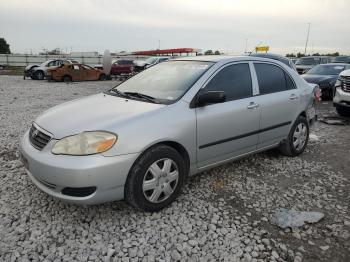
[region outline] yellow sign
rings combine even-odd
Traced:
[[[269,51],[269,46],[257,46],[255,49],[256,52],[265,52]]]

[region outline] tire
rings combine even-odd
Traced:
[[[71,76],[67,75],[66,75],[62,77],[62,82],[71,82],[72,80]]]
[[[45,75],[43,71],[39,70],[35,72],[34,76],[36,80],[43,80],[45,77]]]
[[[125,191],[124,195],[127,202],[134,207],[149,212],[153,212],[161,210],[173,202],[180,193],[187,176],[186,168],[184,160],[180,154],[174,148],[164,145],[160,145],[149,149],[140,156],[136,161],[130,171],[125,186]],[[176,169],[178,174],[176,179]],[[165,171],[169,169],[169,173]],[[153,174],[158,174],[157,176]]]
[[[107,80],[107,76],[105,74],[101,74],[99,77],[100,82],[101,81],[103,81]]]
[[[341,106],[337,105],[339,106],[336,106],[336,110],[339,115],[345,117],[350,117],[350,108],[345,107]]]
[[[299,116],[294,123],[292,127],[286,140],[282,142],[282,143],[279,148],[280,152],[284,155],[294,157],[299,155],[304,152],[305,149],[307,145],[309,137],[309,125],[306,118],[302,116]],[[299,139],[299,142],[296,141]]]

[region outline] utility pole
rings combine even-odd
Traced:
[[[158,40],[158,50],[160,50],[160,40]]]
[[[309,37],[311,23],[309,21],[308,26],[307,35],[306,42],[305,46],[304,55],[306,55],[307,48]]]
[[[248,39],[245,39],[245,52],[243,53],[247,53],[247,47]]]

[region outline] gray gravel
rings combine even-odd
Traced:
[[[115,85],[115,81],[74,83],[49,83],[45,81],[24,80],[15,76],[0,76],[0,257],[0,261],[196,261],[350,261],[350,231],[349,194],[350,126],[334,126],[318,123],[312,129],[313,135],[306,152],[298,158],[283,157],[275,151],[266,152],[219,167],[191,178],[180,198],[168,208],[158,213],[145,213],[135,210],[121,201],[95,206],[84,207],[66,204],[52,198],[38,190],[29,180],[19,160],[18,142],[21,136],[34,118],[44,110],[63,102],[105,90]],[[271,215],[279,208],[321,212],[326,215],[320,222],[282,230],[269,222]],[[335,114],[330,103],[320,104],[319,114]]]

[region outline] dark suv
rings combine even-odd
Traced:
[[[133,72],[134,70],[134,65],[133,60],[129,59],[121,59],[116,61],[112,64],[112,65],[110,73],[112,75],[129,74]]]
[[[303,74],[315,66],[321,64],[326,64],[331,62],[330,59],[330,57],[324,56],[309,56],[307,57],[303,57],[298,59],[295,64],[296,66],[297,71],[299,74]]]

